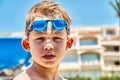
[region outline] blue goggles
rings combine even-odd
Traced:
[[[69,28],[68,29],[67,24],[64,20],[60,19],[54,19],[52,20],[38,20],[32,23],[31,27],[29,28],[28,33],[32,31],[33,30],[38,32],[46,30],[48,26],[48,22],[52,22],[52,28],[55,30],[62,30],[66,29],[68,34]]]

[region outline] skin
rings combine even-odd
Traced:
[[[65,29],[60,31],[54,30],[52,28],[51,22],[48,22],[48,25],[47,30],[39,32],[34,31],[30,32],[29,39],[23,39],[22,41],[22,45],[25,50],[30,52],[33,60],[33,64],[25,71],[20,74],[21,75],[15,76],[17,77],[13,80],[59,80],[57,79],[58,77],[58,68],[59,64],[65,55],[65,52],[70,48],[71,48],[73,42],[73,38],[69,38],[67,34]],[[50,17],[49,18],[45,16],[40,17],[42,18],[38,18],[38,17],[34,20],[49,19],[54,19]]]

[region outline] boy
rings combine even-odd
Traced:
[[[71,20],[70,18],[64,9],[58,4],[54,2],[48,1],[43,1],[30,8],[32,9],[28,12],[26,20],[26,27],[25,34],[27,37],[27,38],[22,40],[22,45],[25,50],[30,52],[32,57],[33,61],[32,65],[26,70],[17,76],[16,76],[14,80],[65,80],[65,79],[60,77],[58,73],[58,70],[59,64],[63,58],[65,54],[66,51],[70,48],[71,48],[73,42],[73,38],[70,38],[69,33],[70,35],[70,26]]]

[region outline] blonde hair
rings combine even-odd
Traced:
[[[28,13],[26,17],[26,24],[25,35],[27,35],[28,31],[29,28],[33,21],[34,21],[35,17],[42,15],[46,16],[50,16],[54,18],[60,18],[66,21],[67,25],[67,27],[70,27],[71,20],[69,16],[65,10],[58,4],[52,1],[47,0],[43,0],[43,1],[33,6]]]

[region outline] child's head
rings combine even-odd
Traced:
[[[41,15],[48,17],[52,17],[54,19],[55,18],[59,18],[65,20],[66,24],[67,22],[67,27],[70,28],[71,19],[70,18],[66,11],[58,4],[54,2],[48,1],[43,1],[39,3],[32,7],[30,11],[28,13],[26,19],[26,26],[25,35],[27,35],[28,37],[29,33],[28,35],[28,30],[31,25],[34,21],[36,17],[41,17]],[[67,32],[69,35],[70,31],[70,30],[68,30]]]
[[[44,1],[40,3],[39,3],[32,7],[32,8],[29,12],[27,16],[26,25],[26,30],[25,32],[28,38],[27,39],[23,39],[22,44],[24,49],[30,52],[33,60],[37,63],[43,66],[48,67],[52,66],[52,67],[59,64],[59,63],[63,58],[65,53],[71,46],[73,42],[73,39],[68,36],[70,32],[69,31],[71,20],[67,13],[60,5],[55,3],[56,2]]]

